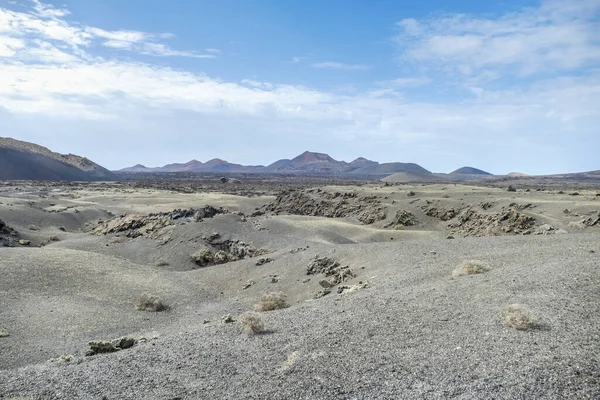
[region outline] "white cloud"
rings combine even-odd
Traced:
[[[138,50],[139,53],[147,55],[167,57],[168,56],[188,57],[195,58],[203,58],[212,59],[216,58],[216,54],[198,54],[194,52],[180,51],[174,50],[163,44],[157,43],[143,43]]]
[[[91,44],[101,40],[100,45],[115,49],[133,51],[147,55],[188,57],[199,58],[215,58],[214,53],[208,54],[201,54],[191,51],[181,51],[172,49],[166,45],[156,41],[160,39],[168,39],[175,36],[169,33],[154,34],[131,30],[124,30],[108,31],[100,28],[70,23],[63,18],[70,14],[68,10],[45,4],[37,0],[33,0],[33,8],[28,12],[18,12],[0,7],[0,36],[6,38],[0,46],[0,51],[7,55],[9,46],[14,52],[11,57],[20,57],[18,51],[14,51],[14,40],[26,41],[28,49],[40,43],[50,44],[56,46],[69,46],[72,50],[73,56],[83,57]],[[42,52],[47,51],[43,48],[36,50]],[[9,38],[13,41],[6,45]],[[29,49],[28,54],[33,53]]]
[[[289,61],[289,63],[296,64],[300,63],[305,60],[309,58],[306,57],[292,57],[291,61]]]
[[[221,50],[214,48],[206,48],[205,51],[207,53],[217,54],[221,54]]]
[[[392,80],[379,83],[382,85],[396,87],[415,87],[427,85],[431,82],[431,78],[419,77],[408,77],[404,78],[399,78]]]
[[[130,49],[134,46],[132,42],[115,40],[114,40],[109,40],[102,43],[102,45],[106,47],[118,49]]]
[[[0,57],[11,57],[15,55],[18,50],[23,49],[26,45],[24,41],[20,39],[0,35]]]
[[[67,9],[63,9],[57,8],[51,5],[41,3],[39,0],[32,0],[34,6],[35,14],[41,17],[54,18],[63,17],[68,15],[71,13]]]
[[[463,14],[448,15],[423,20],[405,19],[398,23],[401,33],[395,38],[402,52],[402,59],[420,66],[456,72],[468,76],[473,76],[492,71],[499,71],[496,75],[529,76],[542,72],[567,71],[600,63],[600,40],[597,17],[600,10],[600,0],[581,0],[576,2],[558,1],[547,1],[537,8],[528,8],[496,18],[479,18]]]
[[[311,66],[315,68],[339,69],[342,70],[363,70],[371,68],[369,66],[361,65],[355,65],[336,62],[319,62],[317,63],[313,63]]]
[[[127,30],[115,31],[108,31],[101,29],[93,27],[86,27],[85,31],[96,37],[111,40],[111,41],[130,42],[134,43],[137,42],[143,42],[149,39],[153,36],[147,33],[136,31]]]

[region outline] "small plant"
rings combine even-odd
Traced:
[[[164,302],[159,298],[146,293],[145,292],[135,304],[135,308],[138,310],[145,311],[157,312],[164,311],[168,308]]]
[[[287,296],[280,292],[274,292],[265,294],[261,297],[260,302],[255,307],[257,311],[269,311],[281,309],[289,307],[289,305],[287,302]]]
[[[160,259],[156,261],[155,265],[158,267],[162,267],[169,266],[170,264],[170,263],[162,259]]]
[[[470,261],[465,261],[457,268],[452,272],[452,276],[456,277],[463,276],[478,274],[486,272],[488,270],[481,262],[472,260]]]
[[[244,331],[250,334],[256,334],[260,333],[264,331],[264,325],[260,317],[255,313],[246,313],[240,317],[239,321],[243,324]]]
[[[0,329],[0,338],[6,337],[10,336],[9,332],[6,331],[2,329]]]
[[[515,192],[517,191],[516,188],[515,188],[511,185],[509,185],[507,189],[508,192]]]
[[[39,231],[40,228],[36,225],[32,224],[28,226],[28,229],[34,231]]]
[[[519,330],[528,330],[536,327],[536,323],[534,321],[530,311],[525,306],[518,304],[512,304],[505,308],[502,312],[501,316],[501,320],[503,325],[509,327]]]

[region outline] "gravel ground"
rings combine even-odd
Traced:
[[[4,397],[21,396],[44,399],[175,399],[225,398],[229,399],[298,398],[396,399],[401,398],[598,398],[600,394],[600,312],[599,272],[600,234],[582,234],[548,237],[507,237],[411,242],[410,247],[400,244],[383,244],[338,246],[335,253],[342,259],[356,259],[358,264],[376,257],[380,265],[367,270],[372,287],[341,296],[333,294],[322,299],[302,302],[287,309],[263,313],[268,332],[257,335],[241,334],[239,324],[207,323],[190,319],[185,331],[165,333],[158,338],[117,353],[90,357],[79,356],[68,364],[47,363],[1,372],[0,391]],[[541,327],[528,331],[520,331],[500,325],[502,307],[513,303],[527,304],[539,321]],[[491,270],[481,275],[451,278],[451,270],[463,259],[480,258]],[[221,310],[225,313],[231,305],[224,303]]]
[[[35,244],[52,234],[60,235],[60,241],[41,247],[0,248],[0,330],[10,334],[0,338],[0,399],[404,399],[482,399],[599,399],[600,391],[600,228],[572,228],[570,222],[595,214],[599,203],[592,194],[578,196],[522,192],[508,195],[500,189],[433,185],[429,187],[414,186],[414,199],[395,187],[355,189],[377,194],[386,207],[408,207],[434,198],[449,204],[478,203],[492,199],[497,209],[513,202],[534,204],[526,210],[539,221],[566,230],[560,235],[446,238],[445,223],[415,212],[420,224],[402,230],[382,229],[389,221],[364,227],[355,221],[301,216],[262,216],[246,220],[229,214],[194,224],[177,225],[167,246],[145,237],[115,243],[110,236],[94,236],[79,230],[84,224],[107,218],[109,210],[145,213],[149,210],[196,206],[203,200],[224,201],[233,209],[252,210],[273,198],[244,198],[147,192],[102,194],[82,191],[40,200],[32,193],[12,193],[0,199],[0,217]],[[271,262],[256,266],[256,258],[193,270],[189,256],[212,231],[270,250]],[[368,282],[368,287],[315,299],[323,276],[307,274],[307,266],[316,256],[332,258],[356,274],[346,285]],[[259,334],[245,334],[241,322],[223,323],[221,317],[230,313],[235,320],[251,309],[263,293],[281,291],[288,295],[290,308],[259,313],[266,330]],[[144,336],[147,340],[115,353],[85,356],[88,340],[110,340],[124,335]],[[501,312],[512,303],[528,307],[537,324],[530,330],[517,330],[501,324]],[[132,304],[144,291],[161,296],[171,309],[157,313],[137,311]],[[488,270],[481,274],[453,278],[452,271],[466,260],[479,260]],[[68,362],[48,361],[67,353],[74,357]],[[61,212],[46,211],[64,204],[73,207]],[[172,263],[162,268],[154,264],[159,257]],[[35,223],[41,228],[32,232],[25,227]]]

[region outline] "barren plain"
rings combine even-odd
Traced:
[[[196,182],[143,181],[115,183],[60,183],[0,182],[0,313],[0,399],[431,399],[600,398],[600,186],[595,182],[517,180],[466,184],[404,184],[268,179],[218,181],[215,177]]]

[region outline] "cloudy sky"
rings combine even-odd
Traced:
[[[280,158],[291,158],[306,150],[324,152],[346,162],[360,156],[380,161],[415,162],[435,172],[448,172],[465,164],[500,174],[516,171],[534,174],[600,170],[600,0],[486,1],[361,0],[151,0],[145,1],[103,0],[0,0],[0,135],[35,142],[60,152],[84,155],[113,170],[139,163],[150,166],[196,159],[203,161],[216,157],[243,164],[268,164]]]

